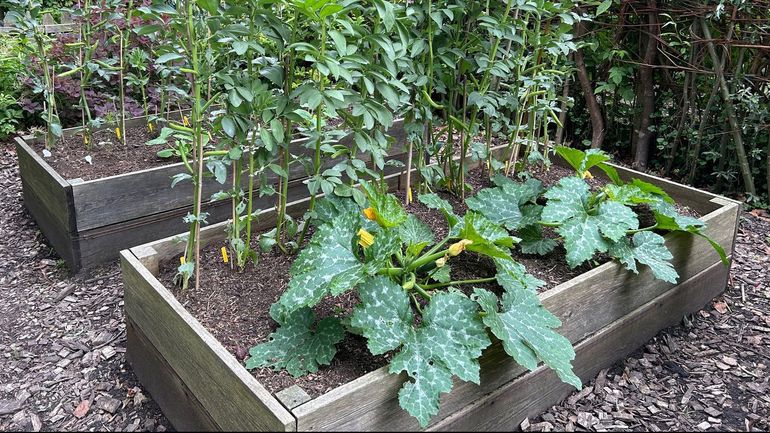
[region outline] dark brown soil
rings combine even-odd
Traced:
[[[157,137],[157,131],[151,134],[145,126],[127,127],[127,144],[123,145],[118,141],[114,128],[103,129],[92,133],[91,148],[87,148],[83,141],[83,136],[79,134],[70,135],[63,138],[51,151],[52,155],[43,159],[49,164],[65,179],[75,179],[92,180],[171,164],[179,161],[173,158],[159,158],[156,153],[165,147],[160,145],[148,146],[146,142]],[[33,146],[40,156],[44,155],[44,142],[40,141]],[[87,156],[91,156],[91,164],[86,160]]]
[[[197,290],[191,287],[183,293],[179,289],[173,290],[180,301],[238,360],[243,360],[250,347],[265,341],[277,326],[268,313],[271,305],[276,302],[287,286],[290,278],[289,271],[293,257],[288,257],[276,252],[262,253],[256,266],[249,266],[242,274],[223,262],[220,249],[224,245],[211,245],[202,251],[202,267],[205,271],[205,277]],[[363,338],[348,333],[342,343],[338,345],[338,352],[330,366],[322,368],[317,374],[311,374],[295,379],[284,371],[277,372],[267,368],[254,370],[253,374],[273,393],[297,384],[314,398],[386,364],[387,358],[370,355]],[[357,296],[351,292],[333,298],[328,298],[315,308],[317,318],[349,315],[358,301]],[[176,264],[166,263],[161,265],[160,281],[167,287],[174,287]]]
[[[293,259],[275,252],[261,253],[257,266],[250,266],[242,273],[233,270],[222,260],[220,249],[223,245],[211,245],[202,252],[205,279],[199,289],[190,288],[185,293],[175,289],[178,299],[224,346],[240,360],[245,358],[250,347],[267,340],[277,325],[269,316],[270,306],[277,301],[287,286],[290,278],[289,271]],[[319,372],[296,379],[284,371],[276,372],[268,368],[255,370],[254,374],[267,389],[275,393],[296,383],[314,397],[320,396],[328,391],[387,364],[388,356],[371,356],[363,338],[349,334],[340,345],[331,366],[322,368]],[[560,246],[549,254],[542,256],[514,253],[515,259],[524,264],[530,273],[545,282],[542,291],[550,289],[610,260],[607,256],[600,255],[593,261],[572,269],[566,264],[564,248]],[[488,258],[467,252],[451,260],[453,280],[475,279],[495,276],[494,263]],[[427,208],[418,201],[405,208],[431,228],[439,240],[447,235],[448,229],[446,221],[440,211]],[[315,308],[317,317],[347,316],[358,302],[357,295],[350,293],[334,298],[325,300]],[[555,166],[547,170],[536,169],[533,174],[548,186],[573,173],[569,170]],[[177,264],[175,260],[161,265],[160,281],[168,287],[173,287]],[[467,179],[472,188],[471,195],[484,187],[490,186],[490,182],[476,169],[470,172]],[[462,215],[467,211],[467,206],[459,197],[439,191],[440,196],[451,203],[456,213]],[[600,188],[604,183],[599,179],[589,179],[593,188]],[[497,291],[499,287],[494,283],[474,285]],[[547,235],[557,237],[554,231],[546,231]],[[403,191],[396,196],[403,200]]]

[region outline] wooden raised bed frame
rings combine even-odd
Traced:
[[[37,139],[32,136],[16,137],[16,146],[25,205],[47,239],[73,272],[77,270],[116,259],[120,250],[173,235],[185,230],[186,226],[182,219],[191,209],[193,197],[189,182],[171,189],[171,177],[185,171],[182,162],[93,180],[64,179],[29,145]],[[304,169],[296,163],[290,173],[289,202],[308,197]],[[232,218],[230,200],[203,203],[203,211],[209,213],[208,223],[217,223]],[[390,158],[404,160],[404,153],[401,146],[405,140],[403,125],[399,119],[389,131],[397,140]],[[223,185],[208,177],[204,184],[203,197],[207,198],[218,191],[229,188],[229,180]],[[307,155],[315,151],[303,146],[307,139],[297,139],[292,142],[292,153]],[[255,198],[254,209],[265,209],[274,206],[275,197]],[[127,126],[145,125],[146,117],[127,120]],[[77,134],[81,128],[66,129],[64,134]],[[277,183],[277,176],[269,171],[268,181]],[[323,167],[327,168],[340,160],[328,160]],[[249,176],[244,176],[245,186]]]
[[[272,395],[176,300],[175,296],[156,279],[159,261],[178,256],[184,246],[170,238],[121,252],[127,327],[127,356],[136,374],[178,430],[388,430],[418,430],[417,422],[399,407],[397,393],[407,376],[389,374],[385,366],[311,400],[297,385]],[[685,233],[668,233],[666,243],[674,255],[673,263],[681,278],[677,286],[655,279],[646,267],[638,276],[611,261],[539,295],[544,305],[564,322],[559,331],[575,344],[574,372],[587,382],[600,370],[629,355],[664,328],[678,323],[684,315],[697,311],[725,289],[729,271],[705,239]],[[432,421],[427,430],[514,430],[525,417],[533,417],[560,401],[575,389],[561,382],[552,371],[542,366],[531,373],[516,364],[496,341],[481,357],[481,385],[457,381],[451,393],[441,395],[441,411]],[[739,202],[616,166],[622,178],[636,177],[663,187],[675,200],[700,212],[708,226],[707,233],[732,255],[740,212]],[[204,242],[219,241],[224,237],[220,226],[204,230]],[[260,220],[263,226],[272,224],[275,215],[267,211]],[[402,186],[402,175],[389,176],[392,187]],[[302,211],[308,201],[293,203],[292,212]]]

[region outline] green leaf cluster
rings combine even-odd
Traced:
[[[306,248],[301,251],[292,266],[290,285],[270,311],[280,326],[267,341],[253,348],[246,366],[283,368],[295,376],[315,371],[319,365],[327,364],[336,351],[335,344],[339,341],[338,322],[347,323],[349,331],[363,335],[372,354],[393,354],[389,369],[394,374],[405,372],[409,378],[399,392],[399,404],[425,428],[438,411],[440,395],[451,391],[454,379],[480,383],[479,359],[493,336],[502,341],[505,351],[523,366],[534,370],[541,361],[552,368],[568,383],[580,388],[580,381],[572,372],[570,363],[575,354],[569,341],[555,332],[561,322],[542,307],[536,289],[544,283],[526,273],[525,267],[512,259],[512,250],[518,242],[502,225],[474,210],[459,217],[447,201],[435,194],[420,195],[420,200],[432,207],[442,209],[451,232],[439,241],[429,227],[412,215],[408,215],[395,197],[371,185],[364,185],[367,198],[364,210],[351,198],[331,198],[320,201],[316,209],[316,231]],[[495,262],[496,275],[483,275],[471,280],[453,280],[451,270],[453,258],[460,254],[477,254]],[[312,308],[326,297],[339,295],[353,290],[360,301],[349,317],[328,317],[313,325]],[[485,283],[499,286],[501,296],[487,289],[471,286]],[[539,192],[539,186],[530,183],[527,187]],[[518,187],[500,180],[508,189]]]

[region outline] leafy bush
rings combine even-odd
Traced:
[[[0,139],[15,133],[23,118],[23,114],[18,104],[21,88],[19,81],[23,68],[23,65],[20,59],[19,41],[15,36],[4,33],[0,33]]]
[[[344,322],[350,330],[365,337],[372,354],[394,353],[389,372],[396,374],[405,371],[410,378],[399,392],[400,405],[424,426],[439,412],[439,394],[451,391],[454,377],[479,384],[479,356],[491,343],[489,332],[502,341],[506,352],[520,364],[534,371],[540,360],[556,371],[561,379],[579,388],[581,381],[572,371],[571,362],[575,355],[569,340],[553,331],[561,322],[541,305],[536,290],[544,283],[526,272],[525,268],[511,257],[517,241],[500,225],[472,210],[461,217],[453,213],[450,204],[433,193],[419,196],[424,205],[442,210],[451,229],[447,236],[438,242],[429,227],[404,211],[398,199],[364,183],[369,206],[362,212],[353,199],[330,198],[318,203],[316,210],[317,229],[308,246],[299,254],[292,267],[292,279],[287,290],[271,309],[271,315],[281,326],[267,342],[252,349],[247,368],[271,366],[297,376],[316,371],[319,365],[328,364],[336,353],[335,345],[343,338],[345,327],[338,318],[326,318],[314,325],[313,307],[324,298],[355,290],[361,302]],[[452,259],[464,251],[471,251],[494,260],[496,276],[454,282],[449,275]],[[483,288],[461,291],[455,287],[496,281],[503,289],[501,296]]]
[[[566,177],[546,191],[537,179],[521,183],[502,176],[495,177],[496,187],[484,189],[466,201],[470,209],[462,218],[454,213],[450,204],[435,194],[421,194],[418,199],[428,207],[442,211],[450,228],[448,236],[438,242],[429,227],[405,212],[397,198],[363,182],[369,207],[362,211],[353,199],[328,198],[316,207],[317,231],[292,265],[290,285],[269,313],[280,326],[268,341],[251,349],[247,368],[271,366],[299,377],[331,362],[346,329],[365,337],[372,355],[394,352],[389,370],[393,375],[405,371],[410,378],[399,392],[399,404],[424,427],[439,411],[439,394],[451,391],[454,377],[479,384],[479,356],[491,343],[489,332],[502,342],[504,350],[519,364],[533,371],[541,361],[554,370],[563,381],[580,388],[580,379],[571,371],[575,353],[569,341],[555,331],[562,323],[541,305],[537,289],[545,284],[526,272],[525,267],[513,259],[512,252],[518,244],[524,253],[548,254],[557,244],[557,240],[543,238],[542,226],[555,227],[565,247],[567,263],[573,267],[593,258],[597,252],[607,253],[637,274],[639,264],[648,266],[657,278],[674,283],[678,278],[662,236],[652,230],[683,231],[703,236],[704,222],[677,213],[670,197],[658,187],[637,179],[623,184],[614,168],[605,163],[610,157],[600,152],[560,148],[556,151],[575,168],[577,175]],[[451,280],[451,260],[466,250],[492,259],[496,269],[495,276],[458,281]],[[349,318],[327,317],[316,323],[312,308],[326,297],[340,295],[353,290],[360,301]],[[603,170],[613,182],[593,194],[585,180],[594,167]],[[641,229],[634,207],[641,204],[651,207],[657,223]],[[494,282],[502,288],[501,296],[481,287],[461,291],[459,287]],[[725,261],[723,248],[711,241]]]

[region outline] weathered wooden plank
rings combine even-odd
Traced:
[[[16,138],[16,150],[21,178],[24,204],[37,223],[41,231],[55,249],[73,271],[79,269],[79,253],[77,240],[73,239],[74,228],[73,213],[71,205],[71,189],[68,183],[63,179],[36,153],[22,140],[22,139]]]
[[[697,311],[724,290],[729,270],[719,264],[715,264],[692,278],[619,319],[576,346],[576,358],[573,370],[585,381],[592,379],[599,370],[606,368],[633,352],[663,329],[678,323],[684,315]],[[561,382],[551,370],[542,366],[536,370],[520,377],[491,394],[433,426],[430,430],[469,431],[515,430],[525,418],[536,416],[571,393],[575,389]]]
[[[565,323],[558,331],[576,343],[655,297],[672,289],[673,285],[656,279],[647,268],[636,277],[615,262],[609,262],[540,295],[543,304]],[[398,403],[397,392],[404,380],[404,376],[389,375],[385,367],[337,388],[291,411],[298,417],[298,430],[355,430],[380,426],[384,429],[411,430],[419,428],[416,421],[403,413]],[[481,386],[456,380],[453,392],[442,397],[441,410],[434,423],[500,386],[522,372],[516,363],[506,355],[499,343],[486,350],[481,360]],[[675,256],[674,264],[680,275],[680,281],[685,281],[720,260],[706,240],[683,233],[667,234],[667,244]],[[737,217],[737,205],[731,205],[719,209],[703,218],[709,223],[709,234],[730,252],[735,221]]]
[[[185,310],[172,294],[155,279],[128,250],[121,253],[121,264],[124,281],[126,315],[143,333],[151,344],[206,410],[210,417],[216,420],[217,426],[228,431],[256,430],[261,431],[290,431],[296,428],[295,421],[291,414],[252,376],[239,363],[202,325]]]
[[[147,338],[142,331],[131,319],[126,318],[126,336],[127,342],[126,353],[127,359],[132,369],[143,386],[148,391],[158,405],[162,406],[165,416],[172,421],[177,431],[216,431],[221,429],[209,415],[195,396]]]

